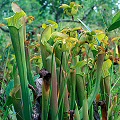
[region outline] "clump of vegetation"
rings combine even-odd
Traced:
[[[12,3],[12,9],[15,13],[12,17],[6,18],[11,38],[12,43],[6,49],[6,54],[5,69],[2,69],[4,77],[1,79],[6,78],[6,80],[2,80],[1,91],[2,89],[1,100],[1,107],[0,109],[1,119],[6,119],[29,120],[33,119],[36,120],[40,119],[45,120],[82,120],[80,119],[87,120],[101,120],[119,120],[119,114],[120,110],[119,105],[119,90],[120,92],[119,85],[117,91],[113,90],[119,83],[120,64],[119,60],[120,56],[120,52],[119,37],[109,40],[108,32],[117,28],[120,20],[119,13],[114,16],[112,24],[106,31],[102,30],[92,30],[81,20],[79,18],[75,22],[75,16],[80,8],[82,9],[82,6],[72,1],[69,5],[63,4],[59,7],[64,10],[64,13],[72,18],[72,22],[77,23],[77,27],[69,25],[69,27],[64,27],[60,30],[59,24],[49,19],[46,23],[42,24],[43,32],[36,34],[37,38],[36,42],[30,43],[29,39],[35,35],[35,33],[29,34],[26,37],[26,24],[31,23],[34,19],[34,17],[30,16],[27,17],[26,13],[15,3]]]

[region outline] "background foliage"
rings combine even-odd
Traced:
[[[21,1],[23,0],[17,0],[19,1],[15,1],[27,14],[27,16],[29,16],[34,19],[29,21],[27,27],[27,40],[30,41],[30,51],[31,55],[30,55],[33,71],[32,71],[35,76],[37,73],[37,67],[41,68],[42,67],[41,62],[42,61],[40,57],[38,57],[39,55],[39,43],[36,34],[42,32],[42,24],[44,23],[48,24],[46,20],[51,20],[55,21],[59,24],[59,28],[60,30],[63,28],[70,26],[70,25],[74,27],[78,24],[75,22],[69,22],[73,19],[68,16],[63,16],[63,10],[58,7],[63,3],[68,4],[72,1],[70,0],[30,0],[32,1],[27,0]],[[10,92],[10,90],[13,86],[13,80],[14,76],[12,74],[12,66],[14,62],[15,64],[15,59],[14,52],[11,45],[10,37],[8,28],[5,26],[6,22],[4,19],[14,14],[13,13],[11,7],[11,2],[13,2],[13,0],[1,0],[0,3],[0,16],[2,16],[0,19],[0,77],[1,77],[3,81],[0,81],[2,83],[7,83],[5,84],[0,84],[0,91],[1,89],[0,96],[3,91],[2,91],[1,87],[7,91],[5,96],[3,95],[0,99],[2,99],[3,100],[0,104],[4,103],[4,96],[5,98]],[[111,24],[113,16],[119,11],[120,5],[120,1],[118,0],[71,0],[83,6],[84,7],[79,10],[79,12],[74,18],[75,21],[77,20],[77,18],[81,19],[88,26],[93,30],[99,29],[102,30],[106,30]],[[108,34],[110,41],[113,37],[114,36],[118,36],[119,30],[120,29],[118,29]],[[119,75],[117,74],[113,74],[112,72],[112,79],[116,80]],[[113,95],[117,95],[115,94],[120,92],[119,87],[115,89],[114,90]],[[116,66],[114,70],[115,73],[118,69]],[[116,108],[116,111],[119,111],[119,108]],[[8,106],[11,103],[7,103]],[[6,117],[7,115],[7,109],[6,111]]]
[[[106,28],[110,25],[111,21],[111,20],[114,15],[119,9],[120,5],[120,1],[118,0],[78,0],[72,0],[82,5],[83,5],[83,9],[80,9],[79,13],[75,18],[75,19],[78,18],[85,21],[83,22],[87,23],[87,25],[91,27],[92,25],[92,29],[98,29],[96,28],[102,29]],[[19,4],[23,10],[27,13],[28,16],[34,16],[35,19],[34,22],[27,27],[27,32],[29,32],[33,31],[34,28],[37,29],[41,28],[42,23],[49,19],[59,22],[63,19],[63,10],[58,7],[63,3],[69,3],[72,1],[70,0],[31,0],[32,1],[26,0],[17,0],[19,1],[15,1],[15,2]],[[3,25],[6,21],[3,19],[12,15],[11,4],[13,1],[14,0],[1,0],[0,3],[0,16],[3,16],[1,17],[0,18],[0,53],[2,52],[4,45],[5,47],[7,42],[4,38],[10,34],[8,34],[8,30],[5,26],[3,27],[2,23]],[[64,17],[67,19],[68,16]]]

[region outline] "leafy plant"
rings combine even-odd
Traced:
[[[15,13],[12,17],[5,19],[7,20],[11,38],[16,60],[16,65],[14,59],[14,66],[12,67],[9,65],[12,70],[11,75],[14,80],[14,84],[10,89],[8,94],[8,98],[4,106],[9,106],[9,109],[13,104],[15,112],[17,112],[16,119],[23,119],[27,120],[34,119],[40,119],[45,120],[49,119],[53,120],[73,120],[71,119],[79,120],[83,119],[85,120],[100,119],[106,120],[108,119],[113,120],[112,116],[114,115],[114,120],[119,116],[115,114],[115,109],[118,113],[120,109],[116,105],[119,99],[112,90],[117,83],[113,84],[113,86],[111,89],[111,85],[116,75],[112,74],[115,68],[114,64],[118,65],[119,70],[119,61],[118,57],[120,56],[119,47],[119,43],[118,45],[119,38],[116,38],[109,42],[109,37],[104,31],[100,30],[92,30],[81,20],[77,18],[77,27],[69,26],[69,28],[63,27],[63,29],[60,29],[59,24],[49,19],[46,23],[42,24],[43,31],[37,35],[38,40],[31,43],[29,33],[26,41],[26,24],[28,20],[33,20],[33,17],[26,17],[26,13],[16,4],[12,2],[12,8]],[[63,4],[59,7],[64,9],[64,13],[73,18],[72,22],[76,22],[74,16],[78,13],[78,9],[82,6],[74,2],[71,2],[70,5]],[[119,20],[119,16],[117,14],[113,19],[113,23],[108,29],[108,31],[115,29],[116,24]],[[111,48],[110,44],[115,41],[116,51],[111,52]],[[35,81],[33,78],[33,71],[38,77]],[[31,88],[33,97],[29,97]],[[119,79],[115,81],[119,82]],[[34,67],[38,70],[33,69]],[[34,82],[36,81],[36,85]]]
[[[12,8],[15,13],[15,15],[9,18],[6,18],[7,22],[8,20],[8,25],[10,32],[12,42],[16,58],[17,66],[18,66],[18,70],[20,78],[21,88],[22,94],[23,110],[24,119],[29,120],[31,119],[31,108],[30,104],[31,106],[29,95],[28,85],[27,74],[26,61],[25,56],[24,41],[26,36],[24,35],[26,35],[25,26],[25,17],[26,15],[24,11],[18,6],[16,5],[18,4],[12,3]]]

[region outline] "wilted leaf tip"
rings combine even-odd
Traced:
[[[11,7],[12,5],[12,9],[14,13],[19,12],[21,12],[23,10],[14,2],[13,1]]]

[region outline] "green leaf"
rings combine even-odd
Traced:
[[[10,93],[14,86],[14,81],[12,79],[8,84],[6,88],[6,94],[8,97]]]
[[[104,39],[105,38],[105,34],[103,33],[98,33],[96,36],[100,41]]]
[[[102,68],[104,77],[107,77],[109,75],[109,71],[108,71],[110,68],[112,64],[112,61],[109,59],[105,61],[104,60]]]
[[[59,7],[65,9],[70,8],[70,6],[66,4],[63,4]]]
[[[111,67],[112,63],[113,62],[109,59],[107,60],[103,63],[102,69],[104,70],[107,70]]]
[[[46,24],[42,24],[42,28],[44,29],[48,26]]]
[[[25,19],[21,19],[26,16],[26,14],[17,4],[13,2],[12,5],[12,9],[15,14],[12,16],[8,18],[4,18],[7,20],[8,24],[8,26],[13,26],[17,28],[18,30],[24,23]]]
[[[22,25],[22,21],[20,21],[21,18],[27,15],[26,14],[24,11],[20,11],[22,12],[17,13],[19,12],[14,13],[16,14],[11,17],[7,18],[4,18],[7,20],[8,24],[8,26],[13,26],[17,28],[18,30]]]
[[[114,23],[119,20],[120,20],[120,11],[118,11],[115,15],[112,20],[112,23]]]
[[[76,65],[71,67],[71,68],[75,69],[76,68],[80,68],[87,64],[87,62],[83,60],[78,62],[77,63]]]
[[[85,99],[83,101],[83,120],[89,120],[88,109],[88,101],[86,97],[85,96]],[[86,96],[86,94],[84,95]]]
[[[30,100],[28,85],[27,74],[26,61],[25,56],[24,41],[26,36],[25,25],[25,17],[26,15],[24,11],[20,11],[22,12],[16,12],[14,16],[11,17],[6,19],[8,21],[8,25],[10,33],[12,43],[14,50],[15,55],[18,68],[18,69],[20,80],[22,95],[23,109],[24,118],[22,119],[29,120],[31,119],[31,104],[32,104]]]
[[[41,42],[43,45],[50,39],[52,32],[52,30],[51,26],[49,26],[45,28],[42,34],[41,41]]]
[[[112,20],[112,24],[108,29],[108,31],[111,31],[119,27],[120,27],[120,11],[118,11],[115,16],[114,16]]]
[[[21,86],[20,85],[16,85],[18,86],[14,87],[10,93],[10,96],[13,97],[14,97],[16,93],[17,93]]]
[[[108,31],[111,31],[115,29],[120,27],[120,20],[117,21],[111,25],[108,29]]]
[[[75,101],[75,107],[76,105],[75,109],[75,113],[74,118],[76,120],[80,120],[80,116],[77,103]]]
[[[47,43],[44,43],[45,48],[46,46],[46,51],[51,54],[52,54],[53,50],[50,44],[46,42]]]
[[[73,15],[75,15],[78,11],[78,9],[76,9],[73,7],[72,6],[71,13]]]
[[[72,31],[82,30],[82,28],[80,27],[76,27],[71,30]]]
[[[53,32],[51,37],[55,37],[66,38],[68,37],[68,35],[60,32]]]
[[[73,2],[70,2],[70,7],[76,6],[74,5],[77,3]]]
[[[13,103],[13,98],[10,96],[9,95],[6,101],[5,105],[9,106],[10,105]]]
[[[58,28],[58,24],[55,22],[51,20],[48,20],[48,21],[52,26],[53,24],[53,28]]]

